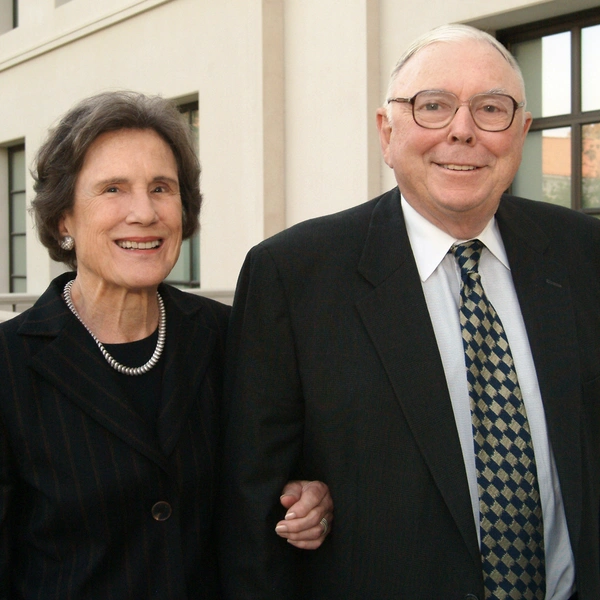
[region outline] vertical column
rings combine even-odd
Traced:
[[[9,202],[8,161],[8,149],[0,147],[0,225],[0,264],[0,293],[9,293],[9,265],[8,261],[10,253],[9,250],[9,212],[8,208]]]
[[[362,203],[379,192],[379,151],[375,115],[379,99],[379,4],[378,0],[285,0],[286,172],[286,226],[309,218],[341,210]]]
[[[366,30],[366,107],[367,130],[366,134],[367,156],[367,179],[368,197],[372,198],[382,193],[381,160],[379,138],[376,132],[376,111],[381,104],[381,96],[379,83],[381,67],[380,56],[380,19],[379,0],[365,0]]]
[[[285,205],[285,72],[284,57],[284,11],[283,0],[262,0],[262,14],[263,36],[262,42],[263,80],[263,113],[264,215],[264,238],[268,237],[284,229],[286,224]]]

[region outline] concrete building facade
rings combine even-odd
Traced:
[[[413,38],[432,27],[449,22],[466,22],[493,33],[502,29],[599,6],[591,0],[497,0],[492,3],[479,0],[430,0],[427,4],[405,0],[101,0],[0,0],[0,293],[10,292],[11,194],[14,190],[14,149],[22,149],[25,167],[30,168],[38,147],[51,125],[78,100],[103,90],[130,89],[171,98],[182,104],[197,102],[199,153],[202,169],[201,185],[204,196],[199,243],[201,292],[210,294],[218,290],[233,290],[246,250],[266,237],[297,222],[359,204],[395,185],[392,172],[381,161],[374,113],[383,101],[389,74],[399,55]],[[52,262],[37,239],[29,214],[22,214],[26,293],[39,294],[63,267]],[[33,199],[32,178],[27,174],[24,181],[24,208]]]

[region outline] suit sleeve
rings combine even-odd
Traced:
[[[11,563],[14,541],[11,531],[13,530],[10,517],[9,517],[14,495],[14,482],[12,478],[12,465],[11,456],[8,444],[8,438],[4,424],[0,416],[0,600],[6,600],[10,597]]]
[[[290,479],[300,475],[304,409],[290,312],[283,283],[274,261],[266,249],[258,248],[249,253],[240,275],[229,327],[224,415],[224,457],[222,477],[222,503],[220,547],[221,569],[225,598],[231,600],[283,598],[301,598],[299,589],[301,552],[276,535],[275,524],[285,514],[278,500],[283,486]]]

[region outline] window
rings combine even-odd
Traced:
[[[562,205],[591,214],[600,216],[600,79],[597,74],[597,67],[600,62],[600,8],[590,10],[537,23],[516,27],[498,32],[498,39],[510,49],[520,64],[526,83],[528,107],[534,118],[525,144],[522,164],[511,190],[515,194]]]
[[[9,226],[9,291],[13,293],[27,293],[26,268],[26,207],[25,180],[26,176],[25,157],[25,147],[21,145],[8,148],[8,178],[9,188],[8,192],[9,216],[8,222]]]
[[[166,280],[171,284],[191,288],[200,288],[199,242],[199,235],[195,234],[192,238],[183,241],[179,258],[176,264]],[[183,117],[190,126],[195,144],[196,154],[199,150],[199,128],[198,126],[199,118],[198,101],[180,105],[179,109]]]
[[[18,0],[0,0],[0,34],[11,30],[18,27]]]

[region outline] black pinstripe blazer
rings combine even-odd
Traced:
[[[222,385],[223,353],[229,308],[216,302],[181,292],[164,284],[160,288],[167,310],[167,339],[165,347],[162,404],[156,428],[150,428],[132,408],[90,336],[68,310],[59,294],[72,273],[57,277],[32,309],[0,326],[0,599],[155,599],[218,598],[218,585],[212,523],[213,519],[219,410]],[[162,522],[153,518],[152,511],[157,502],[168,502],[172,515]]]

